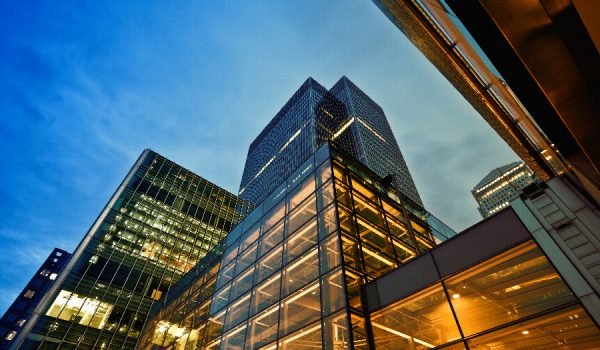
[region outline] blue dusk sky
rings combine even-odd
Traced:
[[[469,190],[493,168],[517,160],[516,156],[472,108],[370,0],[236,1],[26,1],[0,1],[0,150],[2,158],[0,180],[0,314],[4,312],[54,246],[73,251],[142,150],[148,147],[236,194],[249,144],[309,75],[329,89],[343,74],[347,75],[385,110],[427,209],[459,231],[481,220]]]

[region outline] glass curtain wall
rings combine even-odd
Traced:
[[[370,324],[374,340],[375,349],[467,349],[487,350],[501,349],[595,349],[600,343],[600,330],[590,318],[542,252],[533,241],[529,241],[455,275],[451,276],[370,315]]]
[[[366,326],[360,295],[360,286],[433,247],[434,243],[425,223],[395,201],[383,195],[375,186],[377,178],[366,178],[337,153],[331,156],[327,145],[318,151],[228,235],[221,258],[185,286],[181,295],[168,300],[165,307],[158,311],[145,329],[141,349],[368,349]]]
[[[79,248],[79,256],[42,315],[34,326],[22,348],[30,349],[76,348],[80,349],[103,348],[133,349],[136,343],[152,304],[167,292],[172,284],[176,282],[216,245],[240,219],[247,207],[231,194],[152,151],[145,151],[131,179],[107,211],[106,215],[95,229],[90,232],[91,240],[84,246]]]

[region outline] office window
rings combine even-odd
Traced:
[[[400,348],[429,349],[447,343],[460,338],[460,334],[452,313],[446,296],[441,285],[437,284],[387,307],[371,315],[371,321],[376,349],[393,349]]]
[[[280,336],[288,334],[302,327],[307,324],[320,318],[321,311],[319,282],[315,281],[314,283],[305,287],[290,297],[283,301],[280,318]]]
[[[575,300],[570,291],[542,253],[533,242],[529,241],[463,272],[447,280],[446,284],[461,327],[466,336],[510,322]]]
[[[11,331],[6,334],[5,339],[11,341],[9,340],[13,340],[17,334],[17,332],[15,331]]]

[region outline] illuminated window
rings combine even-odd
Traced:
[[[290,237],[286,241],[284,254],[285,262],[289,262],[298,256],[317,243],[317,220],[311,220]]]
[[[346,312],[342,311],[325,319],[323,328],[324,336],[324,340],[323,349],[349,349],[349,335],[348,318]]]
[[[246,324],[243,324],[223,336],[223,340],[220,349],[236,350],[243,350],[244,346],[244,342],[246,335]]]
[[[426,349],[441,345],[460,338],[458,328],[454,319],[447,299],[441,285],[438,284],[387,307],[371,316],[371,320],[376,348],[381,349],[405,348]]]
[[[468,344],[471,349],[580,349],[597,349],[600,342],[600,330],[581,307],[571,307],[521,323],[469,340]]]
[[[321,313],[319,282],[315,281],[314,283],[305,287],[290,297],[283,301],[280,318],[280,335],[285,335],[319,318]]]
[[[546,310],[576,300],[540,250],[531,241],[521,245],[450,278],[446,283],[449,293],[452,297],[451,301],[456,312],[461,328],[466,336]]]
[[[274,340],[277,335],[277,329],[279,314],[279,304],[275,304],[274,306],[257,315],[257,316],[250,320],[249,325],[248,335],[246,343],[247,344],[246,349],[257,349],[261,346]]]
[[[21,327],[22,326],[26,323],[27,320],[25,319],[21,319],[17,321],[16,324],[16,325]]]
[[[65,290],[61,290],[45,315],[69,321],[73,321],[79,324],[102,329],[107,320],[109,315],[113,308],[111,304],[94,299],[83,297]]]
[[[57,273],[52,273],[49,275],[49,279],[52,280],[56,280],[56,279],[58,275]]]
[[[6,334],[5,339],[11,341],[9,340],[13,340],[17,334],[17,332],[15,331],[11,331]]]
[[[303,256],[295,260],[286,267],[283,272],[283,290],[284,296],[288,295],[317,278],[319,274],[319,270],[318,249],[315,247]]]
[[[33,290],[27,290],[24,294],[23,296],[26,298],[31,298],[35,295],[35,291]]]
[[[285,350],[308,350],[317,349],[322,347],[321,342],[321,325],[318,323],[316,323],[300,330],[292,334],[287,337],[282,339],[279,343],[278,349]]]

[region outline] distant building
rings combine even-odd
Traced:
[[[312,78],[308,78],[251,144],[249,148],[239,191],[240,198],[247,200],[256,205],[286,180],[293,170],[297,168],[322,145],[329,141],[333,141],[343,150],[366,165],[380,177],[385,178],[385,182],[398,190],[402,196],[423,207],[419,194],[382,108],[344,75],[329,91]]]
[[[27,322],[44,295],[51,287],[72,256],[71,254],[61,249],[55,248],[26,286],[9,308],[0,320],[0,349],[6,349],[12,343],[23,327]]]
[[[495,169],[491,171],[471,190],[472,194],[479,205],[478,209],[483,218],[485,218],[495,213],[508,206],[510,201],[518,196],[523,188],[534,182],[534,176],[532,171],[526,167],[523,162],[514,162]]]

